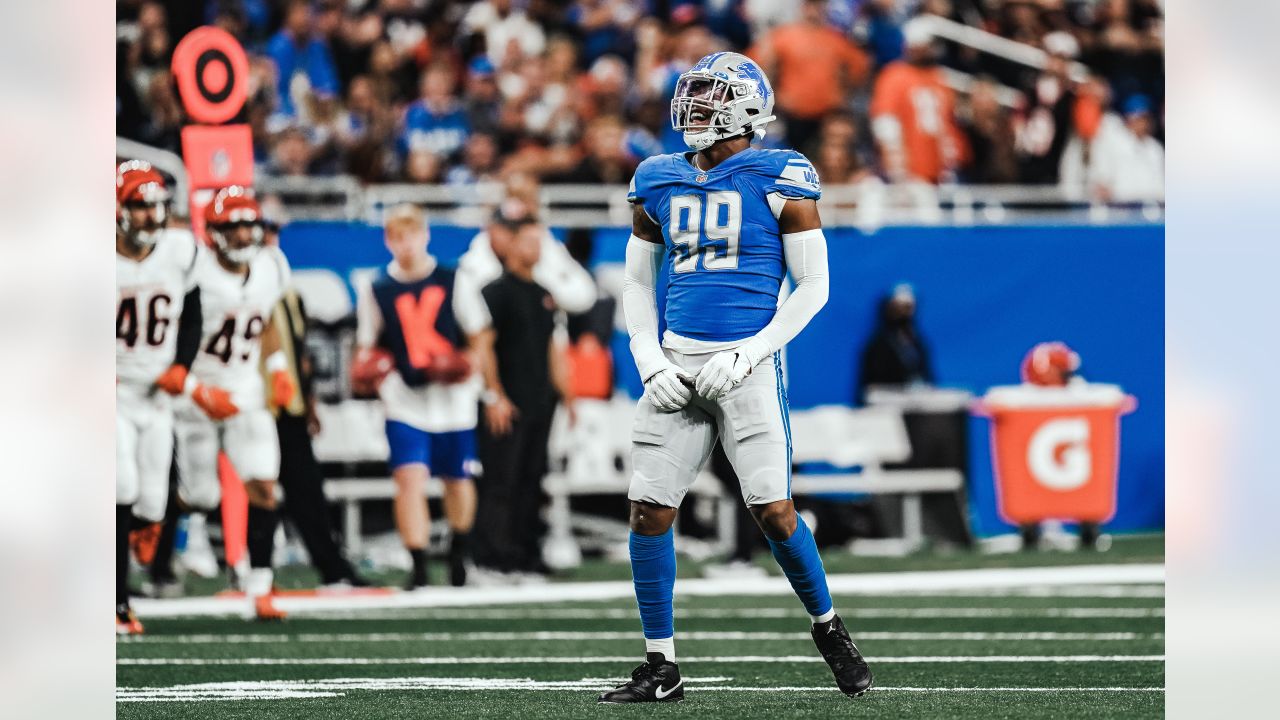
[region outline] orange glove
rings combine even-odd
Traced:
[[[288,361],[284,351],[277,350],[265,359],[264,366],[270,374],[272,386],[272,401],[274,405],[284,408],[292,400],[295,391],[288,372]]]
[[[170,395],[179,395],[183,393],[188,374],[188,370],[185,366],[178,364],[173,364],[155,380],[155,385]]]
[[[284,370],[277,370],[272,373],[271,379],[272,381],[272,396],[274,404],[282,408],[287,406],[293,398],[295,389],[288,372]]]
[[[192,393],[192,399],[209,417],[217,421],[224,420],[237,414],[240,409],[232,402],[230,393],[220,387],[197,384]]]

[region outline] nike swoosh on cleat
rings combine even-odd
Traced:
[[[665,698],[677,689],[681,687],[683,681],[682,680],[669,689],[665,690],[660,686],[655,690],[655,697],[660,700]]]

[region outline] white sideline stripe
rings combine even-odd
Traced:
[[[349,691],[442,690],[517,691],[545,691],[550,690],[596,692],[612,687],[619,682],[619,678],[587,678],[564,681],[539,681],[528,679],[460,678],[344,678],[317,680],[278,680],[218,682],[166,687],[124,687],[116,689],[117,702],[200,702],[246,700],[271,700],[305,698],[345,697]],[[875,692],[944,693],[962,692],[1069,693],[1094,692],[1165,692],[1162,687],[876,687]],[[684,678],[685,683],[704,691],[761,692],[837,692],[837,688],[830,686],[741,686],[724,684],[734,679],[729,677]]]
[[[375,665],[397,665],[522,664],[531,663],[554,664],[621,663],[634,662],[635,656],[548,657],[533,656],[529,657],[457,657],[359,658],[328,657],[322,658],[117,658],[118,666],[280,666]],[[1164,655],[984,655],[980,656],[883,656],[866,658],[871,663],[1004,663],[1027,662],[1065,663],[1106,662],[1164,662]],[[822,657],[807,655],[778,656],[750,655],[746,656],[705,656],[684,657],[681,662],[736,663],[824,663]]]
[[[833,594],[888,595],[901,593],[1035,587],[1048,585],[1135,584],[1164,583],[1165,573],[1163,564],[1098,565],[915,572],[895,572],[828,575],[828,587]],[[275,600],[279,609],[299,615],[327,611],[495,605],[625,599],[634,597],[633,583],[626,581],[560,583],[507,587],[429,588],[412,592],[384,595],[282,597]],[[131,604],[142,618],[242,615],[245,601],[233,598],[182,598],[178,599],[140,599]],[[677,582],[677,593],[682,596],[766,595],[790,595],[794,592],[784,577],[689,579]]]
[[[1022,588],[1005,588],[986,591],[972,590],[965,593],[973,596],[996,597],[1032,597],[1111,598],[1163,598],[1166,594],[1164,585],[1118,585],[1072,586],[1045,585]]]
[[[332,611],[309,614],[309,618],[323,620],[452,620],[456,619],[501,620],[542,619],[580,620],[637,620],[639,616],[636,608],[577,608],[483,609],[467,610],[447,608],[425,609],[393,611]],[[1067,618],[1072,619],[1165,617],[1164,608],[855,608],[836,607],[843,618],[913,618],[917,619],[940,618]],[[674,610],[676,619],[769,619],[802,617],[801,608],[720,608],[684,609],[678,606]]]
[[[204,634],[122,637],[119,644],[272,644],[286,642],[314,643],[355,642],[469,641],[573,641],[596,640],[634,640],[638,637],[635,631],[531,631],[527,632],[463,632],[250,634]],[[1022,632],[860,632],[856,634],[858,640],[890,640],[931,641],[941,640],[978,641],[1128,641],[1164,639],[1163,633],[1026,631]],[[809,632],[734,631],[683,631],[678,634],[680,640],[752,641],[757,640],[811,640]]]

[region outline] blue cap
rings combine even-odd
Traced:
[[[476,75],[493,75],[495,72],[495,68],[487,56],[482,54],[474,58],[470,63],[468,67],[471,74]]]
[[[1149,114],[1151,109],[1150,102],[1146,96],[1141,94],[1135,94],[1126,99],[1123,105],[1123,112],[1126,117],[1135,114]]]

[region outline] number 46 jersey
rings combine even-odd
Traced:
[[[248,277],[226,270],[210,252],[198,275],[202,315],[202,336],[200,348],[191,371],[201,382],[222,387],[231,393],[233,402],[242,410],[265,407],[265,397],[259,365],[261,356],[261,337],[276,305],[290,282],[291,272],[286,258],[278,248],[265,245],[250,259]]]
[[[788,199],[819,199],[821,191],[817,172],[803,155],[794,151],[751,148],[736,153],[707,172],[691,165],[692,152],[655,156],[641,163],[634,175],[627,200],[641,205],[648,216],[662,229],[669,269],[665,314],[666,332],[697,341],[722,342],[745,339],[764,329],[776,312],[778,295],[786,269],[777,217]]]
[[[185,296],[195,286],[197,269],[202,263],[204,252],[189,231],[168,228],[145,259],[138,261],[116,254],[117,298],[116,333],[116,373],[119,384],[135,390],[150,391],[155,380],[174,362],[178,323]]]

